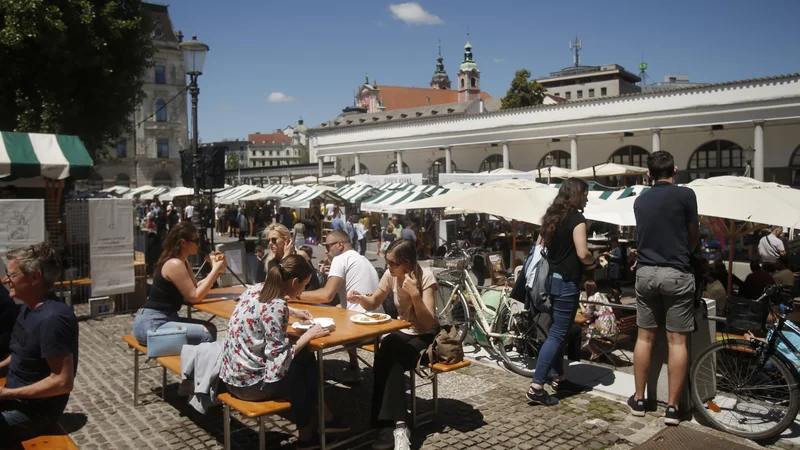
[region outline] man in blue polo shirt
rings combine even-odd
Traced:
[[[58,257],[55,251],[47,242],[7,252],[8,266],[2,282],[8,287],[10,296],[23,302],[13,330],[10,347],[11,355],[0,362],[0,376],[6,376],[6,387],[0,387],[0,439],[13,443],[51,432],[67,404],[73,385],[78,363],[78,322],[70,307],[52,296],[52,288],[58,275]]]
[[[649,371],[652,350],[657,330],[661,326],[666,327],[669,353],[668,361],[669,389],[665,423],[676,426],[680,421],[677,406],[686,376],[688,360],[687,335],[694,330],[694,303],[695,281],[690,262],[690,255],[700,242],[696,195],[691,189],[674,185],[674,181],[677,170],[672,155],[664,150],[650,154],[647,161],[650,178],[655,181],[654,186],[634,201],[634,209],[637,228],[638,248],[638,269],[636,275],[637,320],[638,336],[634,351],[635,394],[628,399],[628,406],[634,416],[644,416],[646,407],[644,395]]]

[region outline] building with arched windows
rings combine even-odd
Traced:
[[[575,170],[609,162],[645,167],[648,154],[658,150],[666,150],[673,154],[681,183],[697,178],[731,174],[743,175],[747,172],[756,179],[800,186],[800,73],[766,78],[687,86],[681,89],[639,92],[622,95],[590,98],[575,102],[546,101],[543,105],[500,112],[497,98],[426,108],[411,108],[349,116],[346,121],[337,118],[313,128],[310,133],[312,162],[319,157],[339,159],[338,167],[349,167],[356,158],[373,173],[381,173],[390,161],[402,161],[414,173],[423,173],[433,182],[441,172],[454,172],[453,162],[458,161],[459,172],[478,172],[503,167],[529,171],[549,164]],[[436,171],[432,174],[431,161],[442,161]]]
[[[107,187],[117,184],[133,187],[145,185],[180,185],[180,151],[189,148],[187,99],[184,90],[186,84],[183,57],[178,45],[182,39],[181,33],[173,28],[166,5],[142,2],[142,10],[145,21],[149,24],[155,52],[145,75],[143,89],[145,96],[142,102],[131,116],[130,132],[118,137],[115,147],[108,150],[109,159],[95,162],[95,168],[103,182],[94,181]]]

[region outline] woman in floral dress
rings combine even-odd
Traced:
[[[593,281],[589,280],[584,283],[584,287],[586,292],[587,300],[591,302],[604,303],[603,305],[592,303],[582,305],[583,312],[583,316],[589,320],[584,331],[584,340],[583,347],[588,348],[591,353],[591,360],[596,360],[602,352],[596,339],[608,338],[617,335],[616,319],[612,308],[606,296],[598,292],[597,284]]]
[[[299,436],[297,444],[298,449],[316,448],[317,442],[312,434],[311,418],[317,399],[317,364],[314,353],[302,350],[311,340],[329,334],[328,330],[316,324],[292,344],[287,333],[289,314],[306,321],[313,319],[308,311],[287,306],[286,298],[294,298],[304,290],[314,272],[312,266],[300,255],[289,255],[271,268],[267,274],[265,283],[256,284],[242,295],[230,319],[223,350],[220,376],[233,396],[243,400],[256,402],[280,399],[291,401]],[[325,432],[344,432],[350,429],[335,419],[329,409],[325,406]]]

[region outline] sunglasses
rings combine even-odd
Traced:
[[[268,238],[267,241],[269,243],[276,244],[277,246],[277,242],[280,240],[282,240],[281,238],[271,237],[273,238]]]
[[[329,250],[331,246],[341,243],[343,242],[341,241],[337,241],[335,242],[329,243],[325,243],[324,245],[327,251],[328,250]]]
[[[402,265],[400,264],[402,263],[395,261],[394,261],[386,260],[386,263],[389,267],[396,268]]]
[[[199,245],[200,241],[200,239],[198,238],[194,239],[186,239],[185,241],[189,243],[193,243]]]

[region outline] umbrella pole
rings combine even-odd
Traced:
[[[734,221],[730,219],[729,226],[729,231],[726,235],[728,239],[728,270],[727,291],[728,295],[732,295],[732,285],[733,277],[732,268],[734,257],[734,248],[735,244],[734,239],[735,235],[734,228]]]
[[[509,266],[511,266],[507,269],[513,271],[515,266],[516,254],[516,244],[517,224],[516,220],[512,220],[512,232],[511,236],[512,242],[512,252],[511,257],[509,262]]]

